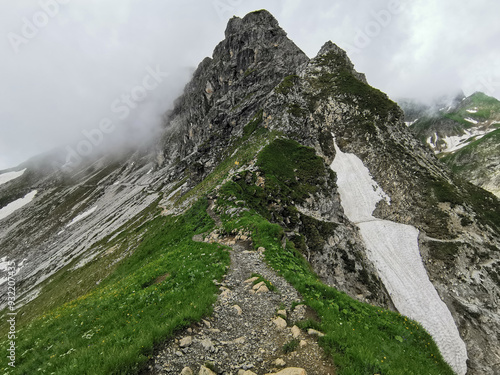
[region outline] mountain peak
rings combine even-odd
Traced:
[[[255,28],[261,28],[270,30],[273,29],[279,29],[284,33],[275,17],[268,11],[263,9],[249,13],[242,18],[235,16],[229,20],[225,33],[225,37],[227,38],[235,34],[241,33],[243,30]]]
[[[344,56],[347,56],[346,52],[334,43],[331,41],[327,41],[321,48],[319,52],[318,51],[318,56],[326,55],[330,52]]]
[[[332,71],[336,71],[340,68],[347,68],[356,78],[364,83],[368,83],[367,82],[365,75],[356,71],[352,62],[345,51],[337,45],[331,41],[327,41],[321,48],[317,55],[313,60],[313,62],[317,62],[313,65],[317,65],[319,64],[322,68],[326,68]]]

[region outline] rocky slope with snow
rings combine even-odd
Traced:
[[[406,127],[402,110],[383,93],[369,85],[363,74],[357,73],[345,52],[331,42],[326,43],[315,58],[309,59],[290,39],[267,10],[229,20],[224,39],[215,49],[212,57],[202,61],[167,119],[161,139],[140,149],[113,156],[95,156],[72,171],[53,170],[50,155],[21,166],[0,179],[0,209],[6,208],[36,190],[32,201],[0,219],[0,257],[23,263],[17,274],[18,301],[25,324],[36,317],[35,312],[46,312],[77,297],[85,299],[113,276],[113,271],[133,257],[161,215],[179,217],[200,198],[210,199],[223,229],[205,236],[212,239],[256,226],[246,214],[282,228],[272,239],[279,243],[276,249],[289,250],[307,262],[323,283],[343,292],[355,300],[400,312],[418,321],[433,337],[449,365],[459,374],[495,373],[500,364],[500,317],[497,303],[500,296],[500,203],[494,196],[453,176]],[[347,357],[350,350],[332,339],[334,328],[323,342],[336,355]],[[368,371],[387,371],[384,355],[376,361],[366,357]],[[131,304],[137,290],[161,283],[161,277],[135,287],[125,304]],[[346,316],[356,310],[351,303],[339,311]],[[53,286],[65,279],[66,294]],[[361,176],[366,177],[364,187],[354,190]],[[0,298],[0,308],[7,306],[6,294]],[[254,245],[263,232],[255,229]],[[164,273],[163,280],[176,276],[172,273]],[[355,192],[350,204],[345,196]],[[406,338],[396,335],[403,345]],[[386,232],[387,242],[379,236]]]
[[[500,125],[500,101],[481,93],[477,92],[468,97],[458,97],[447,105],[426,106],[408,101],[403,101],[406,121],[413,133],[433,150],[439,158],[447,164],[459,175],[469,181],[499,196],[500,183],[499,178],[500,162],[499,158],[497,136]]]

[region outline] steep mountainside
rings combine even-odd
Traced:
[[[406,101],[403,106],[407,123],[412,131],[421,141],[425,143],[446,163],[463,178],[499,196],[500,183],[499,178],[500,163],[496,133],[500,126],[500,101],[478,92],[468,97],[453,101],[450,105],[437,110]]]
[[[96,156],[72,172],[51,170],[53,154],[18,167],[19,175],[0,185],[0,207],[7,207],[37,190],[31,202],[0,220],[0,253],[4,266],[13,261],[17,293],[17,368],[1,363],[5,373],[103,374],[146,371],[145,365],[161,343],[169,343],[164,352],[191,358],[189,345],[181,347],[175,333],[210,314],[222,276],[236,272],[230,265],[228,251],[238,252],[241,240],[251,250],[262,250],[267,264],[297,290],[302,302],[314,310],[311,318],[296,323],[302,329],[316,328],[326,334],[318,341],[341,374],[365,373],[494,374],[500,366],[500,317],[497,304],[500,296],[500,203],[496,197],[452,175],[406,127],[402,110],[356,71],[345,52],[330,41],[311,60],[291,41],[268,11],[259,11],[229,21],[224,39],[215,49],[212,57],[203,60],[168,117],[162,137],[153,144],[117,156]],[[207,355],[195,365],[214,361],[219,373],[248,369],[222,343],[216,348],[204,339]],[[264,359],[255,369],[260,374],[274,370],[266,365],[276,349],[259,351],[259,327],[253,328],[255,335],[239,342],[240,351],[250,351],[246,358]],[[0,298],[2,336],[7,330],[8,294]],[[156,373],[178,373],[178,367],[155,369]],[[283,307],[292,313],[298,301],[286,301]],[[309,374],[317,372],[303,363]]]
[[[488,190],[500,198],[500,129],[497,129],[474,141],[457,151],[443,156],[440,160],[447,164],[456,173],[474,184]]]

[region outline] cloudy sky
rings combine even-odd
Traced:
[[[366,73],[369,83],[395,98],[410,97],[425,99],[462,89],[468,94],[479,90],[500,99],[500,23],[497,18],[500,13],[500,3],[496,0],[477,0],[473,2],[462,0],[314,0],[127,0],[14,0],[0,3],[0,149],[0,169],[11,167],[34,155],[63,144],[76,148],[84,140],[99,142],[98,130],[107,138],[120,137],[119,129],[127,129],[127,137],[140,140],[152,134],[161,122],[161,116],[186,84],[192,71],[205,56],[210,56],[215,46],[223,38],[226,22],[232,15],[243,16],[250,11],[265,8],[274,14],[291,39],[312,58],[324,43],[330,40],[347,50],[358,71]]]

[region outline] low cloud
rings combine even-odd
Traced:
[[[500,52],[496,46],[500,28],[495,16],[500,13],[500,3],[484,0],[460,4],[452,1],[366,0],[334,2],[327,0],[316,0],[313,7],[304,0],[279,1],[275,0],[198,0],[176,1],[152,0],[145,2],[137,0],[27,0],[20,2],[0,4],[0,49],[3,57],[0,61],[0,169],[13,166],[33,155],[61,145],[69,145],[76,150],[80,143],[100,140],[96,130],[118,144],[124,139],[141,141],[157,131],[162,124],[162,114],[170,107],[189,79],[191,72],[204,57],[211,55],[214,47],[224,36],[225,25],[232,15],[244,16],[249,11],[265,8],[274,14],[291,39],[312,58],[324,42],[331,40],[348,51],[358,71],[366,73],[369,83],[387,93],[393,98],[410,97],[425,99],[462,89],[467,95],[478,90],[500,98]],[[151,90],[143,87],[149,69],[158,69],[165,74],[158,86]],[[108,118],[116,129],[105,134],[103,121]]]

